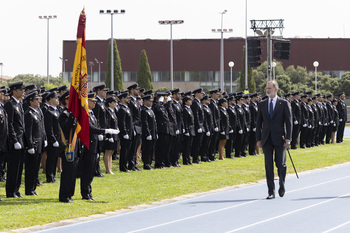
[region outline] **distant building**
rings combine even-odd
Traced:
[[[184,40],[173,40],[174,58],[174,87],[179,87],[182,91],[191,90],[200,87],[207,90],[219,87],[220,67],[220,39],[182,39]],[[323,39],[301,38],[291,38],[291,47],[289,60],[281,60],[285,69],[290,65],[306,67],[308,71],[314,71],[313,62],[318,60],[319,64],[318,71],[320,71],[339,77],[345,72],[350,70],[350,39],[337,39],[327,38]],[[145,49],[147,54],[153,77],[153,85],[155,89],[162,87],[170,87],[170,40],[154,40],[146,39],[144,40],[123,39],[116,40],[120,55],[123,73],[124,87],[136,81],[136,77],[141,50]],[[87,40],[86,43],[89,80],[89,89],[105,80],[107,67],[106,64],[110,40]],[[243,47],[246,41],[242,38],[230,38],[224,40],[224,67],[225,71],[224,76],[225,89],[229,91],[230,79],[230,69],[228,64],[231,60],[235,63],[233,70],[233,78],[234,82],[238,78],[243,66]],[[65,66],[64,80],[71,80],[74,59],[76,46],[76,41],[63,41],[63,58],[68,59]],[[261,46],[262,50],[262,62],[266,60],[266,40],[262,40]],[[99,80],[99,64],[95,63],[95,58],[103,62],[100,66],[101,71]]]

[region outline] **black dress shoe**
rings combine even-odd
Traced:
[[[265,198],[268,199],[274,199],[275,198],[275,194],[270,194]]]
[[[11,194],[7,194],[6,197],[9,198],[17,198],[19,197],[15,194],[13,193]]]
[[[125,170],[119,170],[122,172],[129,173],[131,171],[127,169]]]
[[[104,175],[100,172],[96,173],[95,172],[95,177],[104,177]]]
[[[24,194],[27,195],[31,196],[32,194],[32,196],[35,195],[34,192],[29,192]]]
[[[145,170],[153,170],[153,168],[149,165],[147,165],[142,168]]]
[[[71,203],[74,201],[70,198],[66,198],[64,199],[59,199],[60,202],[67,203]]]
[[[154,168],[157,169],[164,169],[164,167],[160,165],[155,165]]]
[[[15,194],[17,197],[22,198],[23,197],[19,191],[18,190]]]
[[[285,187],[284,186],[280,186],[279,190],[278,191],[280,197],[283,197],[285,193]]]
[[[37,186],[43,186],[43,185],[39,180],[36,185]]]
[[[202,164],[202,162],[198,160],[197,160],[198,161],[194,161],[191,163]]]
[[[93,196],[83,196],[82,199],[85,200],[93,201],[95,200],[91,197]]]

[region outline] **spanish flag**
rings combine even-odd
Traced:
[[[88,95],[88,78],[87,69],[86,54],[85,31],[86,17],[84,9],[83,9],[80,15],[78,24],[77,39],[77,45],[74,63],[73,72],[70,90],[69,99],[68,111],[72,112],[77,120],[77,127],[75,132],[79,138],[86,148],[89,148],[89,120]]]

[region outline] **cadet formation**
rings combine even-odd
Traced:
[[[182,92],[178,89],[155,93],[151,90],[145,90],[136,84],[129,86],[126,91],[117,91],[109,90],[103,85],[95,86],[88,96],[90,137],[88,149],[73,135],[78,122],[68,110],[69,92],[65,86],[48,90],[31,85],[24,86],[21,81],[0,89],[0,180],[6,183],[6,198],[18,198],[22,196],[20,188],[23,169],[25,180],[24,194],[37,196],[36,187],[42,184],[38,177],[40,167],[45,175],[47,183],[56,183],[56,172],[61,172],[59,196],[59,201],[68,203],[73,201],[76,179],[81,178],[81,195],[84,200],[93,200],[91,183],[96,176],[103,177],[100,166],[100,159],[104,162],[106,174],[114,174],[112,170],[112,160],[119,160],[119,172],[139,171],[137,164],[142,164],[144,170],[162,169],[173,167],[189,166],[214,161],[260,155],[260,148],[256,146],[256,124],[258,113],[258,103],[266,97],[261,97],[258,93],[246,94],[242,92],[226,93],[218,89],[212,90],[206,95],[201,88],[192,91]],[[335,96],[295,92],[283,96],[291,104],[293,123],[291,149],[303,149],[330,143],[343,143],[343,134],[347,116],[344,92]],[[67,144],[71,147],[67,154]]]

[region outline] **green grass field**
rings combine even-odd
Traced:
[[[77,182],[76,191],[74,198],[74,203],[60,203],[58,199],[59,183],[51,184],[46,183],[36,189],[39,196],[27,196],[23,198],[9,199],[5,197],[4,183],[0,183],[0,196],[3,200],[0,204],[0,231],[6,231],[54,222],[69,219],[123,209],[142,204],[146,204],[187,194],[202,192],[240,184],[255,182],[265,179],[263,155],[225,160],[197,165],[159,170],[122,173],[118,172],[118,161],[113,161],[115,175],[107,175],[102,178],[95,178],[92,184],[94,202],[81,200],[79,178]],[[343,144],[331,144],[304,150],[300,149],[291,151],[295,165],[299,173],[303,171],[339,164],[350,161],[350,139],[346,139]],[[288,158],[288,173],[295,173]],[[44,175],[40,173],[40,180],[44,181]],[[24,184],[20,190],[24,195]],[[267,193],[261,193],[262,198]],[[288,193],[288,182],[286,186]],[[101,162],[102,170],[104,167]]]

